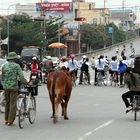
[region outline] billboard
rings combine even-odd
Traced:
[[[56,13],[68,13],[73,11],[73,3],[71,2],[42,2],[44,3],[39,2],[37,3],[36,4],[36,10],[39,11],[43,11],[44,13],[48,12],[46,13],[53,13],[51,12]]]

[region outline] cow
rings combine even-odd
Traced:
[[[52,106],[53,113],[52,114],[53,121],[55,124],[58,120],[58,110],[59,104],[61,104],[62,110],[62,116],[64,116],[64,119],[67,120],[69,119],[67,113],[67,108],[68,102],[70,98],[72,89],[72,80],[70,74],[66,69],[61,69],[63,70],[58,70],[50,72],[48,76],[47,85],[48,90],[50,99]]]

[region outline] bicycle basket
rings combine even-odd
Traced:
[[[38,86],[34,86],[32,87],[28,87],[28,91],[29,91],[27,95],[29,95],[29,93],[30,91],[32,96],[37,96],[38,94]]]

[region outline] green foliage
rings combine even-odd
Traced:
[[[45,25],[43,25],[44,23],[44,21],[36,21],[34,20],[26,14],[24,13],[21,15],[10,15],[9,20],[9,50],[11,51],[15,51],[18,53],[20,53],[23,46],[30,46],[34,45],[39,46],[43,48],[52,42],[54,42],[58,41],[58,23],[60,28],[61,27],[65,24],[65,21],[61,21],[63,17],[52,18],[48,20],[45,20]],[[7,21],[3,21],[0,25],[2,28],[2,38],[6,38],[7,36]],[[7,49],[7,47],[4,47],[4,49]],[[4,46],[3,44],[2,46]]]
[[[84,43],[88,45],[92,50],[99,49],[104,47],[105,46],[103,45],[108,46],[112,45],[112,34],[110,33],[108,33],[108,28],[111,27],[113,28],[113,42],[114,44],[117,43],[124,41],[127,39],[128,39],[132,38],[136,36],[136,33],[132,32],[133,31],[127,32],[125,32],[118,28],[114,23],[111,23],[105,26],[100,25],[96,26],[93,26],[93,24],[85,24],[81,25],[80,29],[81,33],[81,43]]]

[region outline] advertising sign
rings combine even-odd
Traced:
[[[111,27],[108,28],[108,33],[113,33],[113,28]]]
[[[36,4],[36,10],[39,11],[47,12],[47,13],[52,12],[59,13],[57,12],[64,13],[68,13],[73,11],[73,6],[72,2],[42,2],[44,3],[39,2],[37,3]]]

